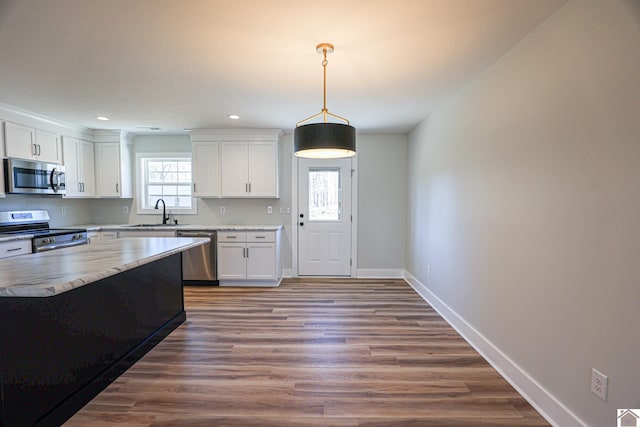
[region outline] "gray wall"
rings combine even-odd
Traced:
[[[615,425],[616,409],[640,407],[640,337],[639,318],[640,190],[640,32],[638,4],[624,0],[573,0],[560,9],[410,133],[408,152],[407,270],[579,418],[593,426]],[[605,403],[589,392],[592,366],[609,376],[609,399]],[[426,275],[426,264],[432,266],[431,276]]]
[[[357,143],[358,159],[358,182],[359,186],[358,203],[358,269],[389,269],[402,271],[404,267],[404,243],[406,216],[406,158],[407,134],[359,134]]]
[[[405,209],[406,205],[405,193],[406,175],[405,171],[407,136],[400,134],[358,134],[359,180],[358,267],[362,269],[383,269],[402,270],[404,266]],[[293,134],[287,131],[281,138],[279,154],[280,199],[198,199],[198,215],[176,215],[179,223],[211,225],[226,224],[281,224],[285,225],[283,262],[286,269],[291,268],[291,214],[280,213],[280,209],[291,208]],[[91,202],[91,217],[94,223],[102,224],[117,223],[148,223],[160,215],[137,215],[136,210],[136,199],[97,199]],[[134,152],[178,152],[191,150],[189,136],[137,136],[134,140]],[[267,214],[267,206],[273,206],[273,214]],[[226,207],[226,214],[220,214],[221,206]],[[125,206],[129,208],[129,214],[122,213]]]

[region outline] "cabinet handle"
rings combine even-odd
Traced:
[[[250,194],[252,190],[251,189],[251,183],[249,183],[249,192]]]
[[[41,153],[41,146],[42,145],[38,144],[38,154],[40,157]]]
[[[81,183],[82,187],[82,192],[85,192],[85,184],[83,183]]]
[[[193,186],[193,192],[196,193],[196,184],[194,181]]]
[[[249,248],[246,248],[246,254],[247,254],[246,258],[249,258]]]
[[[7,249],[6,252],[9,252],[18,251],[22,249],[21,247],[19,247],[15,248]]]
[[[226,236],[226,239],[235,239],[238,237],[236,236]]]
[[[256,239],[264,239],[267,237],[265,236],[255,236]]]
[[[36,156],[37,155],[37,151],[36,144],[32,144],[32,155]]]
[[[119,193],[119,183],[116,183],[116,193]]]
[[[249,192],[248,187],[248,183],[245,183],[245,192],[247,193]]]

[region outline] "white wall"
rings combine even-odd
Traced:
[[[406,269],[551,395],[579,420],[593,426],[616,425],[616,408],[640,408],[640,261],[640,82],[640,32],[638,4],[627,0],[571,0],[409,134]],[[609,375],[609,397],[606,404],[588,391],[592,366]],[[432,265],[431,276],[426,275],[426,264]]]

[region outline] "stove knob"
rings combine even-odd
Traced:
[[[51,237],[49,240],[50,243],[56,242],[54,241],[56,240],[55,237]]]

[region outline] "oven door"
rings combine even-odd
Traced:
[[[64,166],[56,164],[15,159],[4,159],[4,167],[6,192],[12,194],[66,194],[65,175],[65,171]]]

